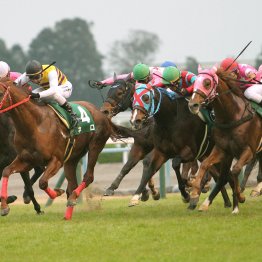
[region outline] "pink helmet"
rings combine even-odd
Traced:
[[[228,70],[230,73],[230,71],[232,72],[237,70],[238,68],[238,63],[236,61],[235,62],[233,58],[227,58],[225,59],[221,62],[220,67],[224,70]]]
[[[2,78],[7,77],[10,71],[10,69],[9,65],[5,62],[4,61],[0,61],[0,78]]]

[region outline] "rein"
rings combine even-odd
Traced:
[[[0,114],[3,113],[4,113],[13,109],[14,108],[18,107],[18,106],[27,102],[30,100],[30,95],[26,98],[14,104],[13,105],[12,99],[10,95],[10,86],[6,86],[5,84],[1,83],[0,84],[6,91],[5,91],[2,99],[0,103]],[[7,98],[8,97],[10,102],[10,106],[9,106],[4,109],[2,109],[3,105]]]

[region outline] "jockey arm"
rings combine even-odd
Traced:
[[[53,70],[48,73],[49,85],[50,87],[46,90],[43,91],[39,93],[40,97],[41,98],[48,97],[53,95],[57,92],[58,82],[58,75],[56,71],[57,70]]]
[[[14,82],[15,84],[19,86],[23,86],[25,84],[29,82],[29,77],[25,75],[27,74],[25,73],[22,74],[22,75],[17,78]]]
[[[115,79],[113,78],[115,77],[111,77],[106,79],[102,81],[101,80],[101,84],[106,85],[111,85],[113,84]],[[129,73],[127,74],[122,74],[117,76],[117,79],[124,79],[128,77]],[[131,73],[131,78],[133,78],[133,73]]]

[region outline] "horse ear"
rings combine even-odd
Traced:
[[[129,73],[125,79],[125,81],[129,81],[131,78],[131,73]]]
[[[215,64],[212,68],[212,70],[215,74],[217,71],[217,67],[218,69],[217,64]]]
[[[117,79],[117,76],[115,72],[114,71],[113,80],[114,81],[118,80]]]
[[[202,70],[202,68],[200,64],[198,66],[198,72],[199,74]]]

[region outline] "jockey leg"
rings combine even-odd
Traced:
[[[244,93],[245,97],[257,103],[261,106],[262,106],[262,90],[261,85],[257,84],[256,84],[254,85],[253,85],[246,89]]]
[[[70,104],[66,101],[65,103],[60,106],[65,109],[70,115],[72,119],[72,128],[73,128],[77,127],[79,120],[76,114],[74,113],[72,108]]]

